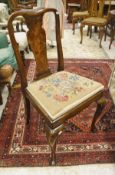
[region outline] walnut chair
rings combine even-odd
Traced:
[[[80,11],[73,12],[72,17],[72,21],[73,29],[72,27],[73,33],[74,35],[75,33],[75,25],[77,22],[82,20],[88,17],[89,17],[90,13],[89,11],[90,7],[90,0],[81,0],[80,5]]]
[[[97,9],[94,14],[92,12],[92,16],[91,16],[87,18],[82,21],[80,27],[81,39],[80,43],[82,44],[83,38],[83,28],[86,24],[88,27],[88,28],[92,29],[92,26],[99,28],[99,34],[100,42],[99,46],[101,49],[102,45],[101,44],[103,36],[104,35],[106,26],[108,22],[109,17],[109,13],[111,5],[111,0],[107,0],[109,1],[109,6],[108,11],[106,16],[104,16],[104,11],[103,13],[105,4],[106,1],[104,0],[93,0],[91,1],[95,1],[94,5],[98,6],[95,8]],[[93,32],[91,32],[90,37],[92,33]],[[99,10],[98,8],[99,5]],[[92,6],[93,7],[93,3]]]
[[[29,126],[30,122],[30,116],[32,119],[32,115],[30,112],[30,103],[32,104],[45,120],[45,129],[48,142],[51,149],[50,165],[56,165],[56,145],[58,136],[61,134],[64,128],[65,121],[81,111],[95,101],[97,102],[97,111],[100,110],[100,98],[103,96],[104,86],[100,83],[92,80],[70,72],[64,71],[64,61],[63,57],[60,33],[59,13],[54,9],[43,9],[39,11],[35,10],[26,10],[14,12],[10,17],[8,23],[8,28],[10,37],[14,50],[19,68],[21,80],[21,84],[25,107],[25,114],[27,126]],[[34,55],[36,63],[36,78],[31,82],[27,83],[26,71],[26,67],[23,62],[21,58],[20,52],[16,41],[14,35],[14,31],[12,23],[15,18],[20,15],[24,17],[26,25],[27,25],[28,29],[27,35],[29,44]],[[53,74],[48,64],[46,44],[46,36],[45,31],[43,27],[43,16],[48,12],[52,12],[55,17],[56,29],[57,55],[57,71]],[[97,119],[97,112],[96,112],[93,119],[91,130],[93,130],[95,123]]]

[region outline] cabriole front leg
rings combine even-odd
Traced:
[[[97,123],[101,120],[102,116],[101,115],[104,108],[107,102],[107,100],[103,97],[95,103],[97,103],[97,108],[95,113],[93,119],[91,127],[91,131],[94,132],[94,130],[96,123]]]
[[[50,159],[49,164],[53,166],[56,165],[56,145],[58,137],[62,132],[64,128],[64,125],[63,124],[54,129],[51,129],[46,123],[45,127],[46,131],[46,135],[49,145],[51,149],[51,155]]]

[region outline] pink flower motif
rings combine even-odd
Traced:
[[[54,99],[58,101],[63,102],[68,101],[68,96],[66,94],[65,96],[56,94],[55,96],[54,94]]]

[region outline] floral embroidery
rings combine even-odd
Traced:
[[[64,71],[60,71],[45,78],[37,81],[37,82],[30,84],[29,88],[28,86],[28,91],[30,91],[38,103],[39,104],[47,111],[48,115],[52,118],[56,118],[56,117],[61,115],[64,111],[72,108],[72,105],[77,105],[83,101],[85,98],[85,100],[90,97],[90,93],[94,93],[94,94],[98,92],[98,90],[103,89],[103,85],[102,85],[99,83],[89,79],[76,74],[71,73]]]
[[[49,78],[45,78],[39,82],[38,86],[38,90],[42,93],[47,97],[57,101],[60,102],[66,102],[70,100],[70,98],[74,98],[80,93],[86,90],[87,87],[93,86],[93,81],[91,80],[85,79],[85,81],[83,81],[79,75],[66,72],[62,71],[55,75],[50,76]]]

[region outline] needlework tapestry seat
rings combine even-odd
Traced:
[[[36,100],[37,105],[43,107],[41,108],[45,108],[46,112],[47,112],[51,119],[55,119],[58,117],[59,117],[69,110],[78,105],[89,98],[90,97],[95,94],[99,91],[103,89],[104,87],[102,84],[87,78],[81,76],[76,74],[70,73],[66,71],[63,71],[56,73],[48,77],[38,81],[30,84],[27,88],[28,93]]]

